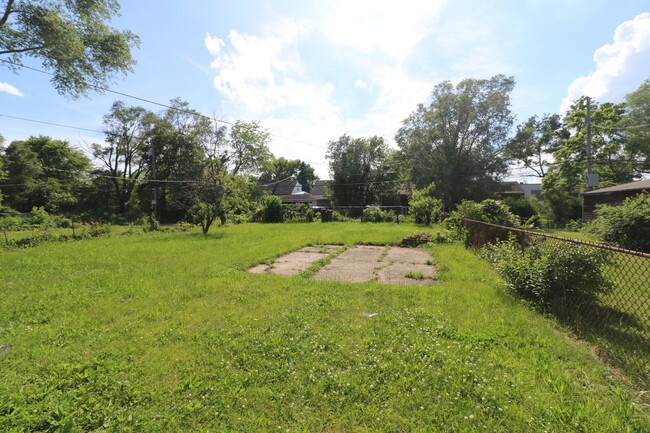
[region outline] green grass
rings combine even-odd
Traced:
[[[0,431],[130,431],[153,432],[188,431],[481,431],[502,432],[573,431],[596,432],[649,431],[648,415],[632,390],[617,382],[592,354],[592,348],[567,336],[555,323],[532,312],[502,292],[502,281],[487,265],[459,245],[439,244],[429,247],[440,275],[435,286],[388,286],[377,283],[354,284],[315,281],[307,278],[247,274],[247,268],[309,244],[390,244],[420,229],[408,224],[317,223],[273,225],[252,224],[215,229],[206,238],[198,233],[153,233],[50,244],[0,254]]]

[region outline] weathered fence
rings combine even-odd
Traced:
[[[606,258],[600,269],[606,281],[608,288],[597,295],[595,302],[585,303],[573,296],[569,289],[563,298],[562,314],[557,314],[558,318],[569,326],[581,337],[595,343],[601,357],[622,368],[631,376],[646,384],[650,381],[650,254],[643,253],[580,240],[563,238],[532,231],[507,227],[471,220],[464,220],[469,246],[479,248],[499,240],[515,239],[524,251],[538,239],[550,239],[548,251],[553,254],[553,244],[559,250],[563,243],[568,243],[605,254]],[[551,309],[550,313],[557,313]]]

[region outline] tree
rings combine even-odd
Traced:
[[[43,67],[53,74],[52,83],[59,93],[76,98],[87,93],[91,88],[102,92],[113,80],[116,75],[130,73],[135,62],[131,54],[131,49],[139,46],[139,38],[129,31],[119,31],[109,26],[112,19],[119,15],[120,4],[115,0],[3,0],[0,5],[4,5],[0,11],[0,55],[8,56],[10,60],[9,67],[17,71],[23,57],[31,57],[41,60]]]
[[[563,141],[568,138],[568,132],[564,129],[559,115],[555,114],[551,115],[547,114],[540,119],[536,116],[530,117],[525,123],[518,125],[516,135],[507,144],[505,148],[504,155],[506,159],[516,161],[522,164],[526,168],[531,170],[540,178],[544,177],[550,163],[549,157],[562,145]]]
[[[159,115],[150,114],[145,117],[145,129],[149,131],[147,141],[149,148],[153,153],[147,155],[147,170],[144,176],[150,183],[139,189],[139,196],[149,202],[153,197],[152,187],[156,188],[157,211],[161,220],[177,221],[183,218],[194,199],[186,194],[185,183],[195,180],[200,180],[203,175],[204,163],[207,157],[205,146],[212,138],[213,126],[211,120],[196,111],[189,108],[189,103],[174,98],[170,103],[170,108]],[[153,160],[155,156],[156,178],[153,180]]]
[[[5,158],[7,166],[7,177],[4,189],[7,204],[23,212],[28,212],[33,207],[43,207],[49,211],[60,212],[72,210],[77,201],[79,189],[84,182],[84,178],[91,165],[90,161],[81,151],[71,148],[67,141],[57,140],[47,136],[29,137],[23,141],[14,141],[7,148],[5,152]]]
[[[591,120],[593,172],[599,174],[601,187],[605,187],[633,181],[639,174],[636,167],[635,155],[630,154],[623,126],[623,122],[625,114],[625,104],[600,103],[591,101]],[[571,134],[554,153],[555,165],[553,169],[563,180],[568,190],[579,189],[586,190],[587,158],[586,146],[587,138],[587,97],[582,97],[573,104],[563,118],[564,128]]]
[[[505,173],[506,165],[501,155],[513,118],[510,109],[510,95],[514,86],[514,78],[498,75],[488,80],[465,79],[454,87],[449,81],[442,82],[434,88],[430,105],[421,104],[404,122],[396,136],[402,162],[410,181],[418,188],[422,188],[435,181],[437,194],[448,208],[465,199],[482,199],[498,188],[498,179]]]
[[[278,158],[274,158],[263,171],[259,179],[261,182],[276,182],[293,177],[301,184],[304,191],[310,192],[316,179],[314,168],[300,159],[289,160],[283,157]]]
[[[93,155],[103,164],[104,168],[100,173],[109,176],[111,183],[118,214],[125,215],[137,181],[144,172],[147,161],[146,157],[148,149],[148,140],[150,133],[146,120],[150,113],[140,107],[130,107],[121,101],[116,101],[112,106],[110,111],[104,118],[106,145],[92,144]]]
[[[270,140],[270,135],[267,130],[263,128],[259,122],[255,121],[250,122],[238,121],[231,128],[228,147],[223,153],[221,158],[226,164],[230,168],[230,172],[235,175],[240,174],[244,174],[255,175],[260,173],[272,159],[272,155],[268,148],[268,144]]]
[[[626,105],[627,109],[625,118],[623,122],[625,129],[625,136],[627,140],[626,146],[627,154],[638,173],[642,173],[646,174],[650,173],[650,79],[647,79],[638,89],[626,96]]]
[[[5,180],[7,176],[7,174],[3,167],[4,153],[4,149],[3,145],[5,140],[3,136],[0,133],[0,186]],[[2,190],[0,187],[0,206],[2,206],[3,196]]]
[[[189,213],[195,222],[201,225],[203,234],[207,235],[212,223],[219,217],[222,225],[226,223],[226,210],[224,204],[224,199],[228,192],[228,187],[229,175],[225,170],[222,164],[217,160],[211,159],[206,162],[203,174],[197,182],[186,187],[189,194],[193,199],[193,204],[189,209]]]
[[[393,187],[396,181],[395,173],[388,165],[388,157],[390,153],[388,146],[382,137],[375,136],[367,138],[353,138],[346,134],[335,141],[330,141],[328,146],[327,157],[332,178],[331,188],[333,192],[333,201],[340,206],[364,206],[372,204],[379,199],[384,191]]]
[[[313,167],[307,163],[301,160],[297,177],[298,182],[302,185],[303,190],[310,193],[315,183],[318,178]]]

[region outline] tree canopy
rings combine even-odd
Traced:
[[[80,187],[91,165],[90,161],[81,151],[71,148],[68,142],[45,136],[33,136],[23,141],[13,141],[4,152],[7,174],[4,184],[0,184],[6,196],[6,204],[25,213],[35,206],[43,206],[49,211],[63,212],[70,211],[77,201]]]
[[[536,176],[543,178],[551,162],[550,157],[556,151],[563,145],[563,140],[568,139],[568,131],[564,128],[559,115],[555,114],[551,115],[545,114],[541,119],[537,116],[531,116],[527,121],[522,124],[518,125],[515,135],[506,145],[504,155],[506,159],[520,163],[526,168],[532,170]]]
[[[102,92],[117,75],[132,71],[135,61],[131,53],[132,49],[139,46],[139,37],[127,30],[118,30],[109,26],[111,20],[119,14],[120,5],[117,0],[4,0],[0,4],[0,55],[8,56],[11,63],[5,65],[16,70],[23,57],[31,57],[40,60],[44,68],[52,73],[52,85],[62,94],[75,98],[86,94],[92,89]]]
[[[307,163],[298,159],[290,160],[283,157],[273,158],[261,174],[259,180],[263,182],[278,182],[293,177],[302,185],[303,191],[310,192],[317,178],[314,168]]]
[[[339,206],[364,206],[373,204],[385,191],[394,187],[396,180],[396,173],[388,166],[388,158],[391,151],[383,138],[376,136],[365,138],[353,138],[346,134],[335,141],[330,141],[328,146],[327,157],[332,178],[331,188],[333,195],[333,201]]]
[[[506,172],[506,165],[501,153],[513,121],[510,109],[510,94],[514,86],[514,78],[498,75],[487,80],[465,79],[456,86],[446,80],[433,89],[431,102],[427,105],[421,104],[405,121],[395,137],[401,152],[402,169],[418,189],[435,182],[437,196],[443,200],[446,206],[452,206],[464,199],[483,199],[496,189],[498,180]]]

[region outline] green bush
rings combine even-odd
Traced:
[[[49,213],[42,207],[33,207],[28,217],[29,223],[35,226],[46,228],[52,225],[53,220]]]
[[[364,222],[380,223],[383,222],[395,222],[397,217],[394,212],[388,210],[383,212],[379,207],[373,206],[369,206],[364,209],[361,220]]]
[[[334,222],[349,222],[354,221],[354,218],[352,218],[338,211],[334,210],[331,215],[331,221]]]
[[[650,253],[650,195],[642,194],[632,198],[627,198],[621,206],[603,205],[597,207],[598,218],[587,226],[586,231],[590,232],[603,242],[624,248],[643,252]]]
[[[88,227],[84,232],[84,237],[98,237],[111,234],[111,226],[107,224],[95,223],[91,223]]]
[[[445,221],[446,228],[449,229],[453,236],[466,242],[466,244],[473,244],[470,238],[473,234],[467,232],[462,219],[469,219],[499,225],[510,227],[519,227],[519,218],[510,212],[509,208],[503,202],[491,199],[486,199],[479,203],[468,200],[463,200]],[[488,242],[496,241],[498,238],[491,235],[497,232],[488,227],[484,229],[477,225],[473,230],[485,230],[485,232],[477,235]]]
[[[61,228],[70,228],[74,225],[71,219],[63,216],[59,216],[55,218],[55,223],[56,227]]]
[[[410,211],[414,218],[417,224],[430,225],[434,222],[440,221],[442,215],[443,207],[442,201],[433,197],[436,184],[432,183],[430,185],[422,189],[413,192],[409,201]]]
[[[264,202],[263,215],[263,221],[267,223],[280,223],[284,221],[284,211],[282,203],[279,197],[271,195],[266,198]]]
[[[537,212],[534,207],[532,203],[528,200],[522,197],[514,198],[510,197],[505,199],[504,202],[509,208],[511,212],[519,217],[521,222],[530,221],[533,217],[537,216]]]
[[[598,294],[608,290],[610,286],[602,271],[603,267],[608,261],[607,251],[583,245],[550,239],[535,239],[522,251],[521,245],[513,239],[509,240],[487,245],[482,251],[482,256],[490,261],[506,281],[508,289],[519,296],[540,306],[560,311],[596,302]]]
[[[567,231],[578,232],[584,227],[584,222],[580,219],[574,219],[576,220],[571,220],[567,222],[565,228]]]

